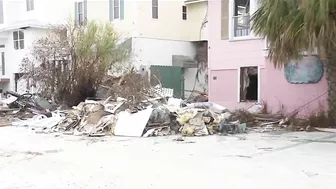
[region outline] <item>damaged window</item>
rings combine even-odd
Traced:
[[[250,10],[250,0],[235,0],[235,7],[234,12],[235,10],[234,14],[236,14],[233,16],[241,16],[249,14]]]
[[[258,101],[258,67],[254,66],[256,67],[241,67],[240,70],[240,102],[251,101]]]
[[[248,36],[250,33],[250,0],[235,0],[234,13],[233,19],[234,25],[234,37]]]

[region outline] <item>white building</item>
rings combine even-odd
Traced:
[[[0,0],[0,58],[1,62],[0,67],[0,87],[3,91],[12,90],[18,90],[17,81],[22,74],[20,74],[20,65],[24,57],[29,54],[30,48],[35,40],[47,33],[47,30],[50,24],[56,24],[65,23],[70,18],[73,7],[73,2],[69,2],[65,0]],[[45,7],[53,7],[50,9]]]
[[[146,69],[150,69],[150,65],[171,66],[171,69],[165,67],[164,71],[168,72],[176,70],[181,70],[181,77],[167,73],[163,74],[166,80],[171,87],[180,88],[180,92],[187,90],[195,89],[202,90],[204,83],[204,76],[200,84],[194,87],[195,75],[197,69],[194,60],[199,41],[207,40],[207,1],[184,0],[88,0],[0,0],[0,47],[1,63],[0,86],[4,91],[9,90],[17,90],[17,80],[20,75],[20,71],[19,66],[22,60],[29,52],[29,48],[33,43],[37,39],[41,36],[45,35],[50,24],[59,24],[64,23],[70,19],[75,19],[79,21],[90,20],[94,20],[104,22],[110,21],[121,35],[124,40],[128,40],[133,53],[132,62],[137,68]],[[171,83],[171,80],[177,80]]]

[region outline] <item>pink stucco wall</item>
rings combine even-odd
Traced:
[[[233,109],[248,108],[254,104],[252,103],[238,103],[238,69],[222,69],[218,70],[210,70],[209,75],[209,97],[210,101],[223,105],[228,108],[232,110]],[[260,94],[262,100],[265,96],[264,92],[265,80],[266,82],[265,75],[265,69],[261,69],[260,71],[261,79]]]
[[[260,100],[266,102],[270,110],[274,112],[279,111],[282,107],[285,112],[291,112],[316,98],[327,91],[327,83],[324,75],[320,82],[316,84],[289,84],[285,78],[283,70],[276,70],[270,62],[264,56],[263,50],[265,46],[263,41],[259,39],[240,41],[221,40],[221,11],[220,0],[209,0],[209,30],[211,34],[209,37],[209,52],[208,56],[209,66],[209,100],[220,104],[230,109],[251,107],[251,103],[238,103],[238,71],[239,67],[254,66],[259,66],[261,71],[260,76]],[[326,98],[326,94],[313,102],[302,108],[299,114],[303,116],[318,110],[322,106],[327,109]]]
[[[315,113],[321,109],[326,110],[328,106],[327,105],[327,89],[328,89],[326,77],[326,73],[324,73],[323,77],[319,83],[313,84],[292,84],[288,83],[284,75],[284,69],[279,70],[275,69],[272,64],[269,60],[265,60],[266,64],[266,76],[267,82],[265,82],[265,90],[266,88],[264,99],[271,107],[273,111],[278,111],[283,105],[285,112],[292,112],[299,108],[300,108],[299,115],[309,115]]]

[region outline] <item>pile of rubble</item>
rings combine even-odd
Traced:
[[[48,111],[52,109],[57,106],[55,106],[50,103],[43,98],[42,98],[37,95],[35,95],[28,93],[21,95],[15,92],[9,91],[4,94],[9,96],[11,96],[10,97],[6,99],[2,99],[0,102],[0,115],[1,119],[0,125],[6,126],[16,119],[24,119],[33,117],[35,115],[45,115],[50,117],[52,112]]]
[[[257,104],[245,111],[240,110],[235,112],[231,112],[226,108],[214,103],[208,102],[185,103],[183,100],[170,97],[157,97],[142,101],[135,104],[127,99],[119,97],[115,99],[111,97],[101,100],[87,100],[70,109],[65,109],[57,108],[42,98],[29,94],[21,95],[11,92],[12,98],[2,101],[3,105],[7,105],[7,109],[2,107],[1,112],[3,117],[11,117],[14,119],[9,120],[13,126],[22,127],[28,127],[42,133],[59,132],[73,135],[100,136],[111,135],[140,137],[163,136],[175,134],[181,134],[184,136],[201,136],[212,135],[217,133],[224,134],[230,134],[245,133],[249,129],[253,129],[262,132],[273,130],[279,126],[284,126],[288,120],[284,119],[276,115],[271,115],[261,114],[264,106]]]

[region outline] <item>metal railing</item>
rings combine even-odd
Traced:
[[[250,24],[250,14],[245,14],[247,15],[233,16],[234,36],[235,37],[249,36],[251,31]]]

